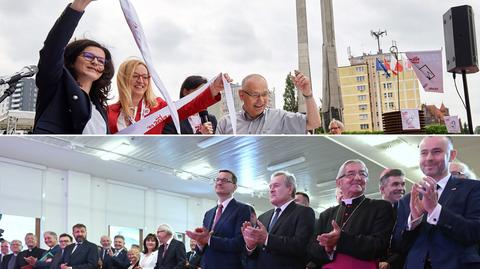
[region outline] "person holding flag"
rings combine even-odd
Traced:
[[[167,106],[167,102],[154,94],[151,81],[151,76],[146,64],[142,61],[137,59],[131,59],[122,63],[119,68],[117,76],[117,85],[120,97],[117,103],[108,106],[108,116],[110,133],[114,134],[127,127],[137,122]],[[178,109],[180,120],[186,119],[191,115],[195,114],[218,102],[221,98],[220,92],[225,88],[222,80],[222,76],[218,76],[206,89],[188,103]],[[162,134],[165,124],[171,121],[171,117],[160,117],[149,129],[143,130],[145,134]],[[228,74],[222,74],[229,83],[231,80]]]

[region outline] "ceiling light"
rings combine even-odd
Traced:
[[[250,188],[242,186],[238,186],[237,188],[237,192],[241,194],[253,194],[254,192],[254,190],[250,189]]]
[[[387,143],[394,141],[398,139],[398,137],[393,135],[373,135],[369,136],[360,136],[356,138],[360,139],[363,142],[371,146],[375,146]]]
[[[174,172],[175,176],[176,176],[182,179],[183,180],[189,180],[193,179],[193,175],[191,173],[184,171],[179,171],[177,170]]]
[[[398,143],[391,146],[385,149],[385,154],[394,160],[400,165],[402,165],[408,168],[413,168],[418,166],[419,162],[419,156],[418,149],[413,147],[410,145],[403,142],[402,143]]]
[[[267,168],[268,171],[275,171],[298,164],[302,163],[306,161],[306,158],[302,156],[300,157],[286,161],[275,164],[269,165]]]
[[[204,149],[221,142],[231,137],[229,136],[213,136],[211,137],[206,139],[198,143],[197,142],[197,146]]]

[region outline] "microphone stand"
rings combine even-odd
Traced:
[[[15,86],[17,82],[13,82],[8,84],[9,86],[4,92],[2,96],[0,98],[0,102],[1,104],[4,100],[15,92],[15,89],[14,84]],[[1,85],[6,85],[4,84],[3,84]]]

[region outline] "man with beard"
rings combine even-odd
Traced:
[[[86,240],[87,233],[85,224],[77,224],[72,227],[73,232],[73,236],[75,239],[76,243],[70,245],[65,248],[63,259],[59,269],[96,269],[98,265],[99,257],[98,253],[98,249],[96,245]]]
[[[392,231],[395,221],[394,209],[390,203],[382,200],[369,199],[365,195],[366,184],[368,179],[368,170],[365,164],[360,160],[348,160],[340,166],[335,182],[342,192],[341,203],[322,212],[316,225],[315,233],[309,248],[309,253],[314,263],[325,268],[377,268],[379,259],[387,254]]]
[[[27,247],[27,249],[19,253],[15,264],[15,269],[22,269],[22,267],[30,265],[27,261],[28,257],[32,257],[37,259],[42,256],[45,251],[44,249],[41,249],[37,247],[37,240],[36,236],[32,233],[27,233],[25,237],[25,243]]]
[[[398,207],[398,201],[402,198],[405,193],[405,185],[404,172],[399,169],[385,169],[380,176],[379,183],[379,189],[383,200],[389,201],[396,210]],[[379,269],[398,269],[403,268],[403,262],[404,258],[400,253],[396,251],[394,252],[390,246],[387,256],[381,259],[379,265]]]
[[[448,164],[456,158],[457,152],[453,147],[453,141],[448,137],[436,136],[424,137],[419,145],[420,151],[420,167],[425,177],[413,185],[411,192],[400,200],[398,210],[398,219],[394,234],[394,243],[406,250],[407,255],[404,267],[408,269],[425,268],[438,268],[459,269],[480,268],[480,257],[478,253],[478,243],[480,239],[480,182],[474,180],[453,178],[448,169]]]

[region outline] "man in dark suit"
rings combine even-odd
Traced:
[[[86,240],[87,233],[86,226],[82,224],[77,224],[72,227],[73,232],[73,236],[75,239],[76,243],[70,245],[65,248],[63,258],[59,269],[96,269],[98,265],[99,258],[97,245]]]
[[[395,209],[395,214],[398,207],[398,203],[400,199],[404,196],[405,192],[405,176],[404,172],[400,169],[389,169],[387,168],[381,173],[379,181],[379,189],[383,200],[389,201]],[[380,258],[379,269],[402,269],[405,256],[404,258],[401,252],[394,251],[390,246],[386,257]]]
[[[339,205],[327,209],[320,214],[309,250],[310,257],[317,265],[329,268],[378,268],[378,259],[386,255],[395,221],[395,214],[392,206],[388,201],[369,199],[364,195],[368,178],[368,170],[365,164],[360,160],[348,160],[341,165],[336,176],[336,184],[342,194],[341,201]]]
[[[44,251],[40,258],[31,257],[25,258],[28,264],[32,265],[35,269],[49,269],[51,265],[51,263],[56,253],[60,251],[60,248],[58,244],[58,238],[56,233],[51,231],[46,231],[44,234],[44,240],[45,244],[50,248],[48,250]]]
[[[112,248],[111,244],[111,240],[109,236],[105,235],[104,235],[100,237],[100,246],[98,250],[98,254],[100,259],[101,268],[104,269],[112,269],[112,265],[111,256],[113,256],[114,248]]]
[[[157,237],[161,245],[158,250],[157,262],[154,269],[183,269],[186,263],[186,252],[185,245],[181,242],[175,239],[173,235],[173,229],[169,225],[165,224],[161,224],[157,230]]]
[[[2,269],[14,269],[18,255],[21,251],[22,247],[22,242],[19,240],[12,240],[10,245],[10,249],[12,253],[5,256],[2,261],[1,266]]]
[[[215,181],[215,189],[218,199],[217,206],[206,212],[203,221],[203,227],[195,229],[195,231],[187,231],[187,236],[197,241],[198,250],[202,255],[201,269],[242,269],[242,255],[245,245],[240,228],[243,222],[250,220],[250,208],[245,204],[237,201],[232,197],[237,187],[237,178],[233,172],[228,170],[220,170]]]
[[[3,260],[4,257],[9,254],[10,249],[10,245],[8,241],[5,240],[1,242],[0,247],[0,265]]]
[[[480,182],[474,180],[453,178],[448,169],[448,163],[456,158],[457,153],[454,149],[452,140],[448,137],[424,137],[419,146],[420,150],[420,167],[425,176],[422,180],[412,186],[411,192],[401,199],[398,208],[398,219],[394,233],[394,245],[405,250],[407,254],[405,265],[406,269],[427,268],[440,268],[457,269],[480,268],[480,257],[478,253],[478,243],[480,239]]]
[[[124,236],[120,235],[116,235],[114,238],[114,245],[113,252],[109,252],[108,254],[111,258],[111,261],[112,269],[126,269],[130,266],[130,262],[127,255],[127,250],[125,247],[125,240]]]
[[[257,260],[257,268],[306,269],[306,254],[308,242],[312,235],[315,219],[314,211],[309,207],[295,204],[296,182],[294,175],[284,171],[280,171],[275,173],[271,176],[270,185],[270,202],[275,208],[270,210],[259,216],[258,227],[252,226],[250,222],[245,222],[242,227],[242,231],[246,244],[246,249],[249,255],[249,258]]]
[[[185,268],[190,269],[198,269],[200,268],[201,258],[202,258],[201,254],[196,251],[196,241],[192,239],[190,241],[190,251],[186,253],[186,259],[187,263]]]
[[[25,266],[29,265],[26,259],[24,258],[27,258],[32,257],[37,259],[41,257],[45,251],[44,249],[41,249],[37,247],[37,240],[36,236],[32,233],[27,233],[25,237],[25,244],[26,242],[27,249],[19,253],[17,257],[14,269],[20,269]]]
[[[59,244],[58,244],[60,249],[54,256],[50,265],[50,269],[60,269],[60,264],[62,263],[63,259],[64,252],[66,247],[71,244],[73,239],[69,234],[64,233],[60,235],[58,240]]]

